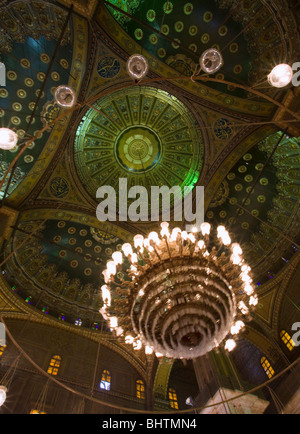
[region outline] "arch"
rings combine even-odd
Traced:
[[[173,388],[169,388],[168,394],[170,406],[173,409],[179,409],[178,404],[178,400],[176,390]]]
[[[284,360],[283,356],[276,345],[266,336],[252,327],[246,326],[245,332],[243,333],[243,337],[254,345],[274,364],[281,363],[285,364],[285,360]]]

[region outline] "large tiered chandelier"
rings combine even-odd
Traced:
[[[225,349],[231,351],[236,345],[234,338],[244,327],[244,318],[250,316],[251,310],[256,306],[258,301],[253,289],[250,268],[243,259],[241,246],[232,243],[228,232],[223,225],[218,227],[214,237],[209,223],[201,224],[201,231],[188,233],[177,228],[170,231],[168,222],[161,225],[161,233],[151,232],[147,239],[140,235],[134,236],[134,246],[128,243],[124,244],[121,251],[114,252],[104,272],[105,283],[102,287],[103,306],[100,311],[118,337],[139,351],[144,345],[146,354],[154,353],[159,356],[177,359],[192,359],[203,355],[222,344],[225,339]]]

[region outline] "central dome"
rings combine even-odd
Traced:
[[[112,93],[101,98],[90,108],[82,119],[76,133],[74,152],[74,158],[78,176],[84,187],[91,196],[95,199],[97,190],[102,186],[112,186],[118,194],[119,178],[127,178],[129,188],[135,186],[145,186],[148,190],[153,186],[180,186],[183,190],[185,186],[193,187],[198,181],[203,165],[203,140],[200,126],[194,116],[183,102],[171,94],[156,88],[140,86],[132,86]]]
[[[117,141],[115,150],[117,159],[120,165],[129,171],[146,171],[152,169],[159,161],[161,154],[161,147],[159,139],[157,135],[147,127],[142,126],[140,127],[132,127],[121,133],[121,134]]]

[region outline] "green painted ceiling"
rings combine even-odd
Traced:
[[[16,285],[16,292],[24,299],[31,297],[30,303],[40,309],[46,306],[49,313],[57,317],[63,312],[66,316],[66,320],[73,322],[79,317],[83,320],[85,326],[90,325],[91,319],[101,321],[98,311],[102,304],[100,289],[104,282],[102,272],[106,267],[106,262],[111,259],[111,255],[115,250],[120,250],[125,241],[107,231],[70,221],[49,219],[35,233],[18,251],[13,261],[7,264],[6,271],[7,280],[12,287]],[[16,232],[12,247],[13,248],[42,223],[40,220],[32,221],[21,221]],[[119,278],[125,277],[119,274]],[[56,301],[61,300],[62,304]]]
[[[2,55],[2,60],[6,67],[7,78],[5,87],[0,87],[0,125],[8,125],[16,131],[19,137],[19,145],[34,136],[46,125],[56,118],[60,110],[59,106],[53,101],[53,92],[59,83],[63,82],[67,83],[69,79],[71,50],[71,45],[60,47],[54,69],[48,78],[36,108],[36,102],[43,82],[45,78],[50,60],[49,54],[55,52],[56,40],[48,41],[42,35],[39,39],[35,40],[30,37],[27,38],[25,43],[13,43],[13,54],[8,53]],[[26,177],[38,159],[51,133],[51,127],[38,137],[23,154],[21,159],[19,160],[10,185],[9,194],[13,191],[20,181]],[[4,174],[8,166],[15,157],[19,147],[9,151],[0,151],[1,164],[0,169],[0,175]],[[6,184],[0,193],[3,197]]]
[[[218,7],[216,2],[209,0],[187,2],[180,0],[165,1],[157,0],[152,1],[136,0],[131,1],[109,0],[112,5],[127,12],[130,16],[126,16],[112,7],[107,6],[111,13],[122,27],[134,40],[140,44],[142,53],[149,53],[170,66],[186,77],[192,75],[202,53],[209,48],[214,47],[221,51],[225,59],[225,64],[216,76],[218,78],[224,78],[230,81],[248,83],[249,73],[251,66],[247,42],[243,34],[243,26],[235,20],[222,9]],[[242,95],[241,91],[235,90],[235,94]],[[215,88],[224,89],[224,86],[215,86]],[[225,90],[233,91],[226,85]]]
[[[0,88],[0,126],[8,126],[14,129],[19,137],[18,147],[10,151],[0,151],[0,177],[4,175],[10,163],[14,159],[19,148],[25,141],[33,137],[40,130],[58,116],[59,108],[54,102],[53,93],[58,84],[69,82],[72,59],[72,25],[70,25],[68,31],[59,48],[52,68],[48,77],[47,71],[57,44],[57,36],[63,24],[64,14],[53,6],[34,4],[25,4],[16,1],[11,9],[5,9],[1,11],[0,57],[6,68],[6,86]],[[23,154],[15,169],[7,192],[10,194],[16,187],[28,174],[38,160],[51,132],[51,127],[36,139]],[[40,22],[34,24],[38,10],[40,14]],[[7,181],[0,193],[0,197],[3,197],[7,185]],[[14,13],[18,17],[18,21],[14,17]],[[42,86],[44,91],[40,94]]]
[[[210,204],[206,214],[206,220],[215,225],[222,224],[229,228],[233,236],[237,237],[244,251],[246,260],[256,273],[257,280],[266,280],[269,271],[272,275],[280,270],[295,252],[293,244],[287,240],[295,240],[296,244],[298,237],[299,225],[294,223],[299,217],[298,203],[300,191],[299,178],[299,171],[297,167],[300,162],[300,139],[292,138],[285,135],[282,139],[282,131],[268,137],[250,149],[232,168],[223,181],[214,199]],[[283,233],[287,238],[281,240],[281,248],[282,256],[278,263],[273,263],[267,271],[264,267],[264,261],[272,250],[274,245],[280,239]],[[272,158],[269,157],[280,142]],[[243,206],[242,210],[239,206]]]

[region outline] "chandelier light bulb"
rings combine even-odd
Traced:
[[[205,248],[206,247],[204,242],[205,241],[201,240],[198,242],[198,246],[201,250]]]
[[[233,254],[231,257],[231,260],[234,265],[239,265],[242,261],[241,257],[238,255]]]
[[[138,271],[136,266],[132,265],[131,265],[130,269],[133,274],[138,275]]]
[[[254,289],[253,288],[250,284],[246,284],[245,288],[244,289],[245,293],[249,296],[250,296],[254,293]]]
[[[257,306],[258,302],[258,300],[257,296],[251,296],[250,298],[249,305],[252,306]]]
[[[232,250],[234,255],[242,255],[243,253],[243,252],[239,244],[235,243],[233,244],[232,245]]]
[[[76,101],[76,97],[75,93],[73,89],[67,86],[63,85],[61,85],[56,88],[54,96],[56,102],[60,107],[69,108],[73,107]]]
[[[111,296],[110,291],[107,285],[103,285],[101,288],[102,294],[102,298],[103,300],[105,305],[109,307],[111,306]]]
[[[116,329],[118,326],[118,318],[116,317],[110,317],[110,328],[112,329]]]
[[[208,235],[210,235],[211,225],[209,223],[205,222],[201,224],[201,231],[203,236]]]
[[[163,356],[163,354],[158,352],[155,353],[155,354],[157,358],[162,358]]]
[[[251,277],[246,273],[241,273],[241,277],[244,283],[251,283],[252,281]]]
[[[158,232],[151,232],[148,236],[149,241],[152,241],[157,244],[159,243],[159,237],[157,233]]]
[[[238,307],[242,313],[243,314],[245,315],[248,314],[249,310],[243,301],[239,302],[239,303]]]
[[[17,144],[18,140],[18,137],[16,133],[10,129],[8,128],[0,128],[0,149],[6,150],[10,150],[14,148]]]
[[[6,400],[7,390],[6,386],[0,385],[0,408],[3,405]]]
[[[127,256],[127,257],[133,253],[131,244],[129,243],[125,243],[124,245],[123,243],[122,250],[125,256]]]
[[[291,66],[287,64],[280,64],[273,68],[273,69],[269,75],[268,76],[268,81],[270,85],[277,88],[281,88],[285,87],[291,83],[294,74],[293,70]]]
[[[232,339],[230,339],[226,341],[225,345],[225,349],[230,352],[234,350],[233,349],[236,347],[236,344],[234,340]]]
[[[242,272],[247,273],[251,272],[251,267],[250,267],[247,265],[243,265],[241,268]]]
[[[138,81],[145,77],[149,69],[149,67],[147,59],[143,56],[139,54],[134,54],[128,59],[127,64],[127,71],[129,75],[133,80],[137,80]]]
[[[102,275],[103,273],[105,283],[109,283],[110,279],[110,277],[106,268],[104,271],[103,269]]]
[[[136,249],[140,249],[142,250],[144,246],[144,237],[141,235],[139,234],[134,237],[134,245]]]
[[[138,340],[134,342],[133,345],[134,350],[138,351],[139,350],[142,348],[142,342],[139,340]]]
[[[133,344],[134,340],[133,336],[129,335],[126,335],[125,338],[125,343],[128,344]]]
[[[221,239],[223,243],[223,244],[227,246],[231,244],[231,239],[229,235],[224,226],[219,226],[217,230],[218,230],[218,238],[222,238]]]
[[[130,258],[132,264],[134,264],[138,263],[138,257],[136,253],[133,253]]]
[[[192,243],[195,243],[196,241],[196,239],[193,233],[189,233],[187,237]]]
[[[188,233],[186,231],[182,231],[181,233],[181,237],[183,240],[187,240],[188,238]]]
[[[112,259],[113,259],[116,266],[119,265],[120,265],[124,262],[123,261],[122,253],[118,251],[117,251],[112,254]]]
[[[172,231],[171,237],[171,241],[176,241],[179,234],[181,234],[181,229],[179,228],[174,228]]]
[[[162,237],[166,236],[168,239],[170,235],[169,228],[169,224],[168,222],[164,222],[162,223],[161,224],[161,228],[162,228],[160,232],[160,233]]]
[[[116,265],[114,261],[110,261],[108,262],[107,263],[107,271],[109,276],[116,274]]]
[[[241,321],[237,321],[231,328],[231,334],[233,335],[237,335],[245,326],[245,324]]]
[[[124,332],[123,328],[119,327],[118,326],[115,330],[116,334],[117,337],[121,336],[125,333]]]
[[[210,48],[203,53],[200,58],[200,65],[203,71],[207,73],[208,74],[214,74],[222,67],[224,63],[223,58],[220,52],[214,48]]]
[[[147,355],[151,355],[153,353],[153,349],[151,347],[147,346],[145,348],[145,354]]]
[[[147,237],[145,240],[144,238],[144,246],[149,252],[153,252],[154,250],[154,248],[150,245],[150,241]]]

